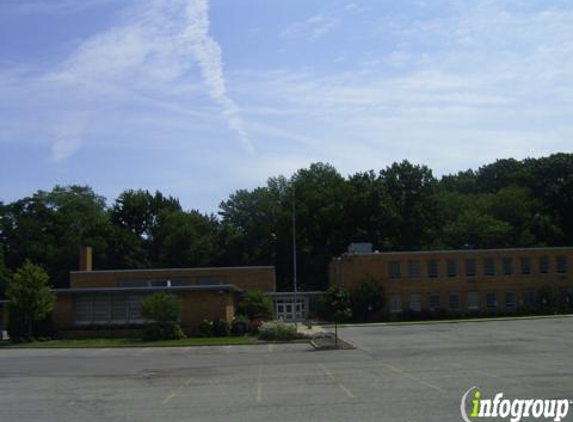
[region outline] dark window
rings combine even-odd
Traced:
[[[516,294],[513,292],[506,292],[505,295],[505,307],[508,308],[515,308],[517,304]]]
[[[467,309],[470,310],[478,310],[479,308],[479,293],[477,292],[468,292],[467,297]]]
[[[531,274],[531,259],[528,257],[522,257],[520,258],[521,274]]]
[[[400,279],[401,277],[401,271],[400,262],[398,261],[390,261],[388,264],[389,278],[392,279]]]
[[[448,298],[448,306],[449,310],[459,310],[459,298],[458,294],[450,294]]]
[[[486,258],[484,261],[484,275],[487,276],[494,276],[496,272],[495,263],[495,259],[493,258]]]
[[[474,259],[466,259],[465,262],[465,275],[468,277],[474,277],[476,274],[476,260]]]
[[[513,262],[512,258],[503,258],[503,274],[506,275],[512,275],[513,273]]]
[[[435,311],[433,310],[438,310],[440,307],[440,299],[439,294],[430,294],[429,297],[429,309]]]
[[[497,298],[495,293],[487,293],[486,298],[486,304],[487,308],[496,308],[497,306]]]
[[[557,262],[557,272],[560,273],[567,273],[568,271],[568,261],[567,256],[559,256],[556,258]]]
[[[413,279],[419,279],[420,277],[420,261],[416,260],[410,260],[407,262],[408,268],[408,278]]]
[[[539,262],[539,273],[544,274],[549,273],[549,260],[547,256],[540,256],[539,259],[538,264]]]
[[[427,262],[427,268],[428,278],[438,278],[439,276],[439,261],[437,260],[431,260]]]
[[[450,277],[457,277],[458,271],[458,264],[456,260],[447,260],[447,276]]]
[[[525,306],[531,307],[536,305],[536,297],[535,290],[528,290],[523,293],[523,302]]]
[[[410,296],[410,302],[409,304],[410,310],[418,312],[421,311],[421,298],[420,294],[413,294],[411,295]]]

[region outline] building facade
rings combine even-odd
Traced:
[[[246,290],[257,289],[268,293],[276,291],[275,269],[271,266],[200,268],[155,269],[133,270],[113,270],[93,271],[90,248],[83,248],[80,257],[80,271],[70,272],[70,288],[55,289],[57,300],[53,315],[54,324],[60,334],[77,336],[80,331],[99,329],[120,334],[122,329],[133,330],[147,322],[140,315],[140,303],[147,296],[157,292],[166,292],[178,296],[183,304],[179,323],[185,331],[191,332],[204,320],[223,319],[231,322],[235,316],[236,306],[241,294]]]
[[[329,270],[330,283],[351,290],[355,289],[366,279],[371,279],[384,285],[385,311],[390,314],[436,312],[459,314],[496,314],[513,313],[522,308],[534,308],[540,305],[549,305],[547,301],[555,301],[564,306],[571,306],[573,299],[573,279],[571,275],[571,264],[573,260],[573,248],[530,248],[475,250],[458,250],[345,254],[331,261]]]

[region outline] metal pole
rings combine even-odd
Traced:
[[[298,291],[297,286],[297,267],[296,244],[296,219],[295,198],[296,200],[295,191],[295,186],[293,181],[292,206],[292,220],[293,228],[292,226],[293,236],[293,283],[294,311],[295,327],[298,328],[297,323],[297,295]]]

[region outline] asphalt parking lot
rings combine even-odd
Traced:
[[[573,398],[573,318],[558,319],[426,325],[351,327],[339,329],[341,336],[357,345],[357,350],[331,351],[313,351],[307,344],[290,344],[179,348],[92,349],[0,349],[0,421],[233,421],[255,422],[260,421],[460,421],[460,399],[471,386],[479,386],[485,397],[500,391],[510,398]],[[573,410],[565,420],[573,420]]]

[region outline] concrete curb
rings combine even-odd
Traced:
[[[338,324],[338,328],[366,327],[389,326],[399,326],[422,325],[453,324],[464,323],[510,321],[531,320],[558,319],[572,318],[573,314],[566,314],[562,315],[541,315],[537,316],[507,317],[479,318],[458,319],[446,320],[416,321],[392,322],[365,323],[347,324]],[[329,328],[333,328],[335,324],[325,324],[321,327]]]

